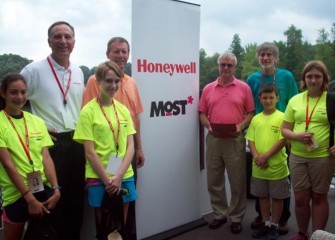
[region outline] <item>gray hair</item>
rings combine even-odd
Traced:
[[[218,58],[217,63],[218,65],[221,59],[223,59],[230,58],[228,59],[233,59],[236,67],[237,65],[237,60],[236,56],[232,53],[228,51],[224,51],[226,52],[221,53]]]
[[[270,51],[277,59],[278,61],[279,59],[279,50],[278,48],[274,43],[270,42],[265,42],[263,43],[257,47],[256,52],[256,57],[258,58],[261,51]]]

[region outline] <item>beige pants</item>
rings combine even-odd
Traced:
[[[209,134],[208,133],[206,140],[207,149],[206,153],[207,163],[207,178],[208,190],[215,218],[218,219],[228,218],[232,222],[242,222],[246,209],[246,170],[245,147],[246,145],[244,136],[242,135],[237,138],[225,138],[227,139],[216,138]],[[231,200],[229,206],[227,200],[225,184],[225,169],[227,172],[231,190]]]

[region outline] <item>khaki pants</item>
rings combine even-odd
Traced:
[[[209,134],[208,133],[206,140],[207,149],[206,153],[207,165],[207,178],[209,195],[215,218],[218,219],[228,218],[232,222],[242,222],[246,209],[246,169],[245,148],[246,144],[244,136],[242,135],[237,138],[225,138],[227,139],[216,138]],[[225,185],[225,169],[227,172],[231,190],[231,200],[228,206]]]

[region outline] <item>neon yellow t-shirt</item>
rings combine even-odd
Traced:
[[[304,144],[300,142],[296,141],[291,141],[291,152],[298,156],[309,158],[325,157],[329,156],[329,123],[327,118],[326,103],[326,92],[324,92],[316,106],[309,125],[307,130],[314,133],[314,138],[319,146],[315,149],[309,152],[306,149]],[[298,133],[305,132],[306,122],[307,91],[294,96],[289,102],[287,108],[284,115],[284,121],[291,123],[294,123],[293,132]],[[309,111],[308,115],[310,115],[316,103],[318,98],[309,98]]]
[[[93,99],[87,103],[81,111],[76,129],[75,131],[74,138],[77,142],[82,143],[86,140],[93,141],[94,143],[95,150],[106,170],[111,154],[116,155],[116,144],[111,129],[96,100],[97,99]],[[118,101],[114,100],[115,105],[120,122],[120,133],[118,141],[119,146],[118,157],[124,157],[126,152],[128,135],[136,134],[132,121],[131,116],[127,108]],[[118,129],[115,111],[113,106],[103,107],[103,108],[113,127],[114,128],[115,136],[117,136]],[[86,162],[86,178],[99,178],[99,177],[91,166],[88,160]],[[124,179],[131,177],[134,175],[131,164],[124,176]]]
[[[34,171],[30,163],[22,145],[21,144],[18,136],[12,125],[11,125],[3,111],[0,111],[0,147],[7,148],[16,167],[27,187],[28,186],[27,173]],[[52,146],[53,144],[44,122],[42,119],[27,112],[23,112],[27,125],[29,139],[30,153],[33,163],[35,171],[41,171],[42,179],[45,184],[48,184],[46,176],[44,172],[42,153],[42,148]],[[9,177],[4,167],[0,163],[0,184],[3,189],[3,206],[6,206],[14,202],[21,197],[21,193],[17,189]],[[11,118],[24,143],[25,143],[25,127],[23,118],[19,119]]]
[[[252,120],[249,127],[245,138],[253,142],[254,142],[257,152],[260,154],[267,152],[273,145],[283,138],[281,134],[281,128],[283,121],[283,113],[277,110],[270,115],[266,115],[262,112],[256,115]],[[285,151],[285,146],[280,151],[268,159],[268,168],[262,169],[256,165],[255,161],[253,161],[252,168],[252,175],[257,178],[271,180],[278,180],[288,176],[289,174],[289,170],[287,164],[287,155]]]

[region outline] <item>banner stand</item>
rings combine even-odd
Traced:
[[[203,206],[209,200],[206,186],[206,170],[200,170],[199,115],[198,111],[199,93],[199,74],[200,5],[183,1],[171,0],[132,0],[132,77],[136,80],[142,100],[144,111],[140,116],[141,122],[141,133],[142,147],[146,157],[145,167],[138,169],[137,189],[140,197],[136,200],[136,227],[138,239],[167,239],[207,224],[202,218]]]

